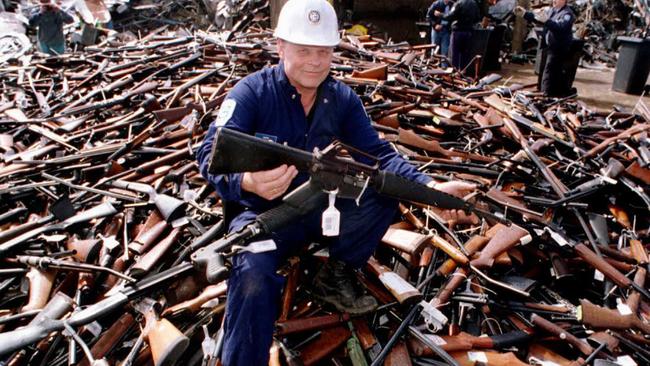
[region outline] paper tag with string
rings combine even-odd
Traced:
[[[339,189],[328,193],[328,197],[329,205],[327,209],[323,212],[322,217],[322,234],[325,236],[338,236],[340,227],[340,213],[335,207],[335,203],[336,195]]]

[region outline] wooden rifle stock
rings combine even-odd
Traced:
[[[620,329],[622,330],[634,328],[640,330],[646,334],[650,334],[650,324],[645,323],[633,313],[627,313],[623,314],[619,311],[606,308],[595,305],[587,300],[583,299],[580,302],[580,310],[578,313],[579,320],[585,324],[598,329]]]
[[[389,228],[382,238],[382,243],[386,244],[404,253],[414,256],[418,255],[422,251],[429,241],[429,237],[409,230],[397,229]]]
[[[647,185],[650,185],[650,169],[646,168],[640,166],[636,160],[626,168],[626,173],[631,176],[641,181]]]
[[[517,226],[513,225],[512,226],[503,228],[496,233],[490,240],[480,254],[478,258],[471,261],[471,264],[478,268],[488,268],[492,266],[496,257],[500,254],[505,252],[516,245],[525,243],[529,239],[529,235],[527,231]]]
[[[442,156],[446,158],[460,158],[464,160],[470,160],[485,163],[490,163],[495,161],[495,159],[481,155],[459,151],[448,150],[443,148],[437,140],[428,140],[422,137],[410,130],[399,128],[398,131],[398,138],[399,142],[413,147],[422,149]]]
[[[355,70],[351,73],[353,78],[360,78],[378,80],[387,80],[388,72],[388,65],[384,64],[380,64],[379,66],[374,67],[364,70]]]
[[[21,312],[23,312],[38,309],[42,309],[48,302],[56,274],[56,270],[48,270],[31,267],[29,271],[26,275],[29,281],[29,296],[28,303],[21,308]]]
[[[393,347],[390,352],[386,357],[384,361],[384,366],[408,366],[412,365],[411,358],[407,347],[404,341],[398,341]]]
[[[648,253],[644,245],[639,240],[633,239],[630,242],[630,246],[631,254],[638,264],[643,265],[648,265],[649,261]]]
[[[66,250],[74,250],[73,258],[80,262],[87,263],[94,262],[98,256],[101,248],[101,241],[98,239],[72,240],[73,239],[66,241]]]
[[[394,302],[394,298],[384,287],[379,285],[372,281],[363,274],[356,274],[359,281],[368,292],[374,297],[382,304],[386,304]]]
[[[308,318],[285,320],[276,322],[276,334],[281,336],[296,333],[314,330],[319,330],[337,325],[350,320],[350,315],[346,313],[339,314],[332,314]]]
[[[221,282],[217,284],[208,286],[196,297],[182,302],[168,308],[163,311],[163,316],[172,315],[176,315],[182,312],[196,313],[200,309],[202,305],[211,300],[226,294],[227,288],[226,282]]]
[[[135,325],[135,318],[128,312],[123,315],[104,332],[91,349],[91,353],[95,359],[102,359],[120,342],[121,338],[129,332],[129,329]],[[90,366],[88,359],[84,358],[79,364],[79,366]]]
[[[297,256],[290,266],[285,288],[283,293],[280,316],[279,316],[278,320],[281,321],[287,320],[290,312],[293,306],[293,302],[295,295],[296,289],[298,282],[298,278],[300,274],[300,263]]]
[[[157,210],[153,210],[152,212],[138,232],[135,239],[128,245],[129,249],[136,253],[140,254],[144,253],[149,246],[158,238],[167,227],[167,224]]]
[[[170,322],[165,318],[160,319],[153,308],[144,313],[146,323],[145,326],[145,336],[148,341],[151,351],[152,358],[155,366],[169,366],[174,365],[189,345],[189,339],[182,333]]]
[[[559,326],[541,317],[534,313],[531,317],[531,322],[536,326],[547,332],[556,336],[572,345],[574,347],[584,355],[588,356],[592,354],[594,350],[590,345],[583,341],[579,339]]]
[[[434,297],[430,302],[431,305],[437,308],[441,307],[447,304],[454,292],[460,285],[464,283],[467,278],[468,270],[464,268],[457,268],[453,275],[449,277],[447,282],[441,287]]]
[[[493,336],[483,336],[477,337],[464,332],[451,336],[442,335],[439,339],[440,347],[447,352],[464,351],[475,349],[502,349],[514,346],[529,341],[531,336],[526,332],[519,330]],[[436,354],[432,350],[424,345],[420,342],[414,339],[411,344],[411,349],[413,349],[416,356],[431,356]]]
[[[440,236],[438,235],[433,235],[431,238],[431,244],[445,252],[456,264],[460,265],[465,266],[469,263],[469,259],[456,247]]]
[[[470,256],[479,251],[489,242],[490,238],[486,236],[475,235],[466,242],[464,246],[465,250]],[[457,268],[458,264],[455,260],[450,258],[445,261],[437,268],[436,273],[442,276],[446,276],[450,274]]]
[[[639,309],[641,298],[641,294],[637,291],[633,291],[628,297],[626,303],[632,312],[633,314],[637,314]],[[643,288],[645,285],[647,272],[645,268],[639,267],[635,274],[634,281],[638,286]]]
[[[373,361],[379,354],[381,350],[381,346],[378,341],[374,334],[368,325],[367,321],[363,318],[353,318],[352,322],[354,326],[355,332],[363,350],[368,356]]]
[[[342,326],[338,326],[323,330],[318,338],[300,350],[300,357],[304,365],[307,366],[313,365],[327,356],[344,344],[351,335],[351,331],[347,328]]]
[[[406,304],[404,303],[412,304],[418,302],[422,299],[423,295],[413,286],[394,272],[382,265],[375,259],[372,256],[367,263],[368,269],[377,276],[382,283],[401,304]]]
[[[163,239],[138,260],[131,270],[131,275],[137,277],[144,276],[154,267],[167,251],[175,244],[176,244],[182,233],[182,228],[175,228],[170,232],[168,236]]]
[[[416,216],[412,213],[410,209],[406,207],[403,203],[399,203],[398,207],[400,212],[402,216],[418,230],[421,230],[425,229],[425,224]]]
[[[610,264],[587,247],[582,243],[575,245],[574,250],[580,257],[591,266],[602,273],[613,282],[620,287],[626,289],[632,285],[632,281],[620,272]]]

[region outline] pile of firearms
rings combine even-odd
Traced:
[[[429,49],[365,36],[345,36],[336,53],[331,73],[359,93],[377,130],[399,153],[439,181],[462,180],[478,184],[478,192],[463,198],[489,216],[404,201],[395,220],[372,259],[356,273],[366,292],[376,297],[381,307],[365,316],[349,316],[318,302],[311,294],[311,280],[323,261],[322,251],[310,250],[287,261],[280,272],[287,277],[271,355],[273,364],[434,365],[448,364],[627,365],[650,363],[650,310],[647,290],[650,162],[650,110],[641,102],[635,111],[600,112],[573,100],[545,100],[521,85],[492,87],[498,77],[472,78],[439,68],[439,59],[428,57]],[[155,32],[131,43],[113,42],[59,57],[32,56],[28,62],[3,65],[0,110],[0,357],[10,365],[214,364],[218,356],[227,282],[207,283],[204,269],[195,265],[192,254],[222,238],[225,232],[220,200],[199,173],[193,154],[229,89],[244,76],[278,60],[271,32],[252,15],[241,29],[220,38],[209,33]]]

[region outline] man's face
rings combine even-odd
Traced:
[[[561,8],[566,5],[566,0],[553,0],[553,2],[552,3],[554,8]]]
[[[309,46],[294,44],[278,38],[278,50],[280,58],[283,62],[285,71],[292,85],[298,89],[317,89],[319,85],[323,82],[329,73],[333,52],[333,47]]]

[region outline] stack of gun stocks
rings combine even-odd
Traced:
[[[575,100],[547,100],[521,86],[489,86],[497,77],[477,80],[440,69],[438,59],[428,57],[428,49],[365,36],[346,36],[335,54],[332,74],[352,87],[361,97],[378,132],[406,158],[439,181],[458,180],[477,183],[479,190],[465,198],[503,217],[501,224],[469,214],[402,202],[400,214],[366,267],[356,273],[365,290],[377,298],[381,307],[364,317],[342,314],[314,299],[310,282],[324,258],[311,250],[286,262],[280,271],[287,279],[271,356],[273,364],[397,365],[488,364],[585,365],[650,364],[650,330],[647,292],[650,159],[649,143],[650,111],[641,103],[635,112],[598,112]],[[192,252],[224,235],[220,201],[199,173],[193,154],[229,89],[244,76],[278,60],[270,30],[251,16],[244,31],[231,32],[224,41],[207,33],[155,32],[127,45],[114,42],[60,57],[46,58],[35,55],[26,63],[1,66],[3,94],[0,103],[0,329],[0,356],[11,365],[118,364],[215,364],[227,284],[207,284],[203,274],[188,263]]]

